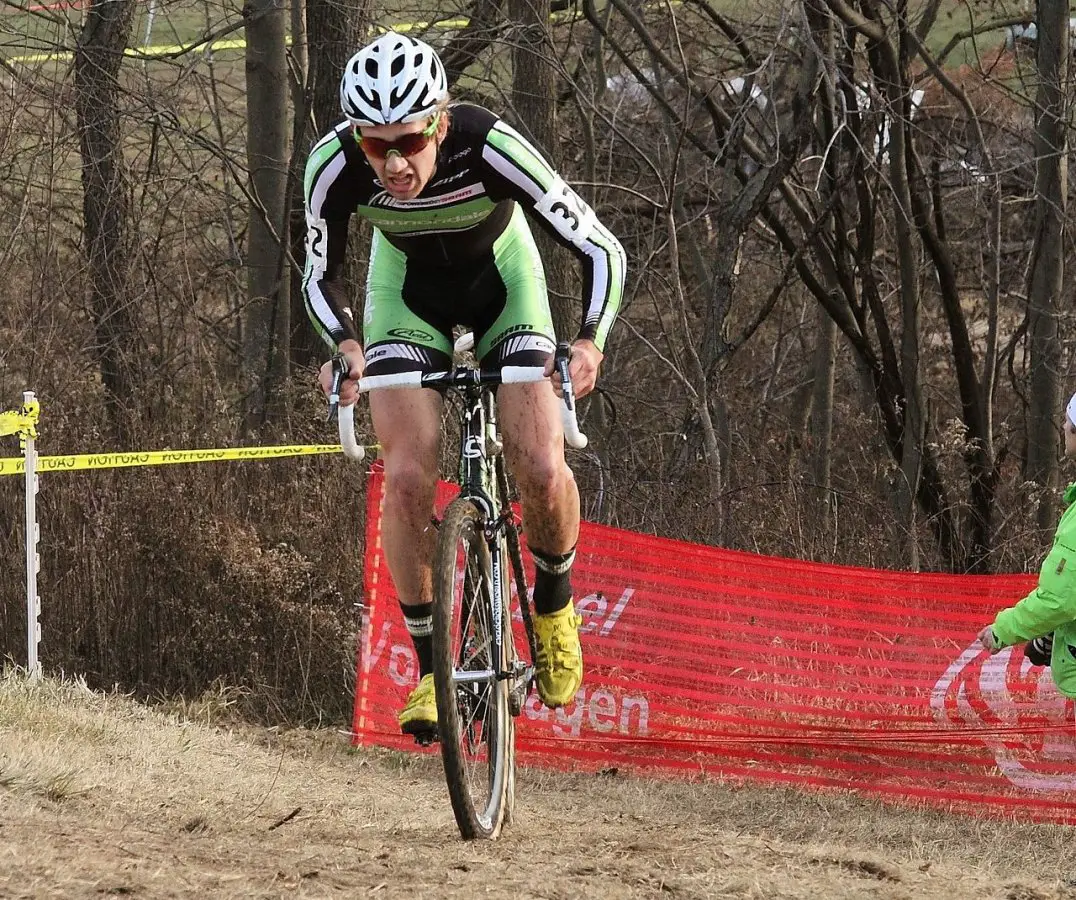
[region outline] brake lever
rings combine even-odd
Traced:
[[[572,349],[570,344],[566,342],[558,342],[554,355],[554,367],[560,376],[565,405],[569,411],[575,411],[575,398],[569,370],[569,365],[572,354]]]
[[[340,390],[343,382],[350,370],[347,358],[342,354],[338,353],[332,357],[331,362],[333,375],[328,398],[329,409],[326,422],[331,423],[337,419],[340,399]]]

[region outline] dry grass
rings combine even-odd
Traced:
[[[436,757],[373,751],[351,752],[341,735],[328,731],[258,729],[234,723],[227,693],[186,708],[148,708],[124,696],[93,693],[77,682],[47,680],[34,686],[10,672],[0,680],[0,856],[16,864],[0,866],[0,898],[154,897],[470,897],[474,896],[643,898],[652,896],[764,898],[1001,898],[1024,900],[1068,897],[1067,828],[1007,825],[890,808],[847,796],[529,771],[520,778],[516,823],[494,844],[465,844],[457,838]]]

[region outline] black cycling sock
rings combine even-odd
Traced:
[[[564,554],[548,554],[530,547],[535,564],[535,580],[533,594],[533,602],[536,613],[544,615],[551,614],[563,609],[572,601],[572,591],[570,577],[575,555],[575,548]]]
[[[433,671],[433,621],[432,616],[433,602],[414,605],[405,605],[401,603],[407,629],[413,643],[418,660],[420,677],[425,676]]]

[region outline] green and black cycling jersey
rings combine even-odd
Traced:
[[[368,278],[364,328],[367,355],[378,352],[374,344],[387,344],[395,338],[440,349],[446,338],[427,341],[430,322],[442,333],[451,322],[485,329],[486,347],[520,332],[551,333],[551,328],[535,321],[548,313],[541,264],[519,207],[580,259],[584,277],[583,313],[579,334],[602,348],[620,305],[625,275],[625,256],[620,243],[532,145],[500,118],[482,107],[463,103],[451,105],[448,131],[439,148],[435,173],[416,199],[398,200],[384,189],[364,156],[351,123],[343,122],[314,146],[306,170],[307,257],[303,288],[311,321],[333,349],[346,338],[360,340],[350,313],[341,302],[342,292],[328,287],[342,278],[350,217],[355,214],[370,221],[375,230]],[[384,311],[395,298],[399,314],[388,320]]]

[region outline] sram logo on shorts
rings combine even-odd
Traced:
[[[410,341],[428,342],[433,340],[433,336],[427,332],[420,329],[406,328],[396,328],[388,330],[387,334],[391,336]]]
[[[495,346],[509,336],[516,333],[523,332],[530,332],[539,330],[528,324],[519,324],[510,327],[497,334],[490,342],[490,346]]]
[[[943,725],[982,730],[982,742],[991,750],[1001,772],[1010,783],[1025,790],[1043,792],[1076,790],[1076,773],[1072,770],[1076,757],[1076,732],[1073,728],[1073,704],[1057,691],[1048,668],[1032,667],[1017,648],[1009,648],[989,657],[976,640],[959,655],[937,681],[931,693],[930,704],[936,719]],[[1042,726],[1056,726],[1045,732]]]

